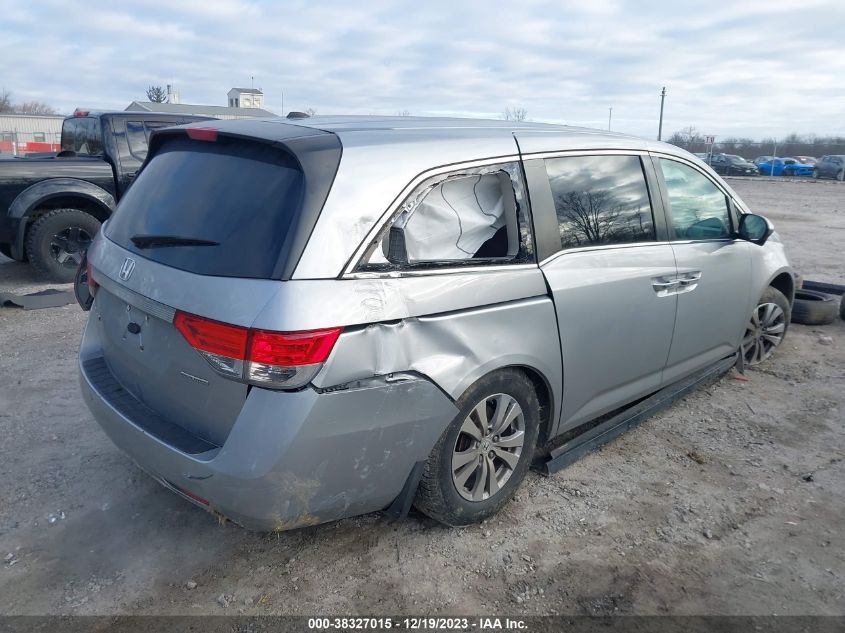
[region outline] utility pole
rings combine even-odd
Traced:
[[[609,107],[608,127],[608,131],[612,130],[611,129],[612,112],[613,108],[611,107]]]
[[[666,93],[666,87],[664,86],[661,92],[661,101],[659,123],[659,127],[657,140],[660,141],[662,138],[662,128],[663,120],[664,104]]]

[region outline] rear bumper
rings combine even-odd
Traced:
[[[285,530],[384,509],[398,496],[415,462],[424,460],[458,409],[432,382],[418,377],[391,383],[379,378],[357,387],[323,394],[309,388],[296,392],[276,392],[253,387],[224,445],[191,455],[170,444],[166,433],[139,425],[125,399],[132,396],[119,388],[104,389],[102,379],[90,371],[100,353],[88,326],[80,349],[80,379],[83,396],[93,415],[112,441],[157,480],[206,509],[217,512],[252,530]],[[207,506],[191,496],[209,501]],[[98,363],[101,371],[108,363]]]

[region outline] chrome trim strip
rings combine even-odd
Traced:
[[[342,279],[359,279],[392,278],[427,276],[436,275],[470,273],[479,273],[510,272],[516,270],[533,270],[538,268],[538,263],[520,264],[500,263],[474,266],[452,267],[446,267],[418,270],[369,271],[353,272],[346,275]]]
[[[96,274],[95,279],[99,286],[126,303],[135,307],[150,315],[170,323],[172,322],[176,312],[175,308],[163,304],[142,295],[121,285],[117,282],[106,276],[95,268]]]
[[[548,257],[539,263],[540,267],[566,254],[588,252],[592,251],[642,247],[665,245],[672,245],[721,242],[733,242],[737,240],[729,238],[718,238],[720,239],[702,240],[680,240],[640,242],[617,244],[608,244],[571,248],[561,250]]]
[[[341,274],[341,278],[350,278],[369,246],[389,221],[401,205],[417,186],[428,178],[461,170],[509,162],[520,162],[520,154],[501,156],[440,166],[430,169],[419,174],[407,185],[403,188],[388,208],[379,218],[353,253],[347,265]]]

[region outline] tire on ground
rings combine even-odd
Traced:
[[[811,290],[801,289],[795,291],[795,300],[793,305],[791,318],[792,322],[808,325],[822,325],[831,323],[836,319],[838,308],[835,296]]]
[[[26,249],[27,257],[38,273],[49,280],[64,283],[73,282],[77,267],[60,264],[53,256],[51,250],[51,243],[53,236],[71,227],[78,227],[84,230],[93,238],[98,231],[101,225],[100,221],[93,216],[77,209],[56,209],[38,217],[28,230],[26,241]]]
[[[529,469],[535,452],[539,431],[539,416],[540,406],[533,384],[523,372],[510,368],[496,371],[484,376],[471,386],[456,403],[459,412],[440,437],[427,460],[414,504],[421,511],[430,517],[451,526],[467,525],[479,522],[495,514],[512,498]],[[519,460],[510,477],[496,494],[482,501],[469,501],[459,494],[453,481],[451,469],[453,451],[464,421],[476,405],[485,398],[498,393],[508,394],[516,400],[523,412],[525,424],[525,439]]]

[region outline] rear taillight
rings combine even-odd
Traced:
[[[177,311],[173,323],[190,345],[200,352],[218,373],[230,378],[238,379],[269,388],[299,388],[311,381],[328,357],[342,330],[338,328],[300,332],[276,332],[244,328]]]
[[[99,285],[95,279],[93,273],[93,268],[90,262],[89,263],[86,258],[86,271],[87,283],[90,293],[92,297],[96,294]]]

